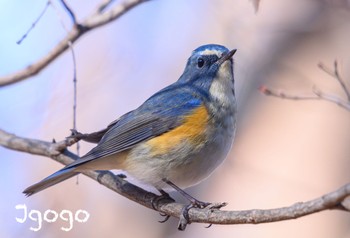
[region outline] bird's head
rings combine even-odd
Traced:
[[[199,47],[192,52],[192,54],[188,60],[185,70],[179,81],[183,83],[192,83],[202,85],[209,85],[215,80],[226,80],[223,78],[229,78],[233,81],[233,62],[232,57],[235,53],[236,49],[230,51],[225,47],[221,45],[211,44],[207,44]]]

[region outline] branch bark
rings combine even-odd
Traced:
[[[75,22],[72,29],[68,33],[65,38],[58,43],[49,53],[39,60],[25,68],[14,73],[0,78],[0,87],[13,84],[26,79],[37,74],[59,56],[68,48],[70,43],[73,43],[86,33],[90,31],[113,21],[117,19],[123,15],[136,6],[150,0],[125,0],[113,8],[105,12],[100,11],[101,6],[98,6],[96,11],[88,17],[85,21],[81,23]],[[103,5],[102,7],[107,7]]]
[[[263,209],[257,209],[237,211],[225,211],[217,209],[224,204],[218,203],[204,209],[200,209],[194,208],[189,211],[189,216],[190,222],[214,224],[255,224],[294,219],[325,210],[334,209],[346,211],[350,212],[350,183],[349,183],[332,192],[326,194],[318,198],[305,202],[298,202],[293,205],[279,208],[262,210]],[[159,195],[149,192],[130,183],[125,180],[120,176],[116,175],[109,171],[100,172],[92,171],[84,174],[108,188],[146,207],[160,212],[167,215],[179,218],[179,228],[185,229],[187,222],[182,216],[182,211],[186,205],[174,202],[170,199],[161,199]],[[66,165],[71,163],[79,157],[67,150],[67,147],[78,141],[75,139],[67,139],[57,143],[19,137],[13,134],[0,130],[0,145],[10,149],[49,157],[56,161]],[[159,199],[159,202],[153,203]]]

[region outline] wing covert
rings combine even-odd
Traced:
[[[202,100],[199,96],[180,88],[176,90],[169,91],[165,88],[150,98],[137,109],[126,114],[119,118],[114,124],[112,123],[108,130],[104,135],[96,147],[95,147],[80,159],[67,166],[67,168],[73,167],[90,161],[96,159],[114,154],[131,148],[140,142],[151,139],[172,129],[181,124],[187,114],[202,104]],[[162,92],[167,94],[165,100]]]

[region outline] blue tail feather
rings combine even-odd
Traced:
[[[76,175],[80,172],[76,172],[74,167],[72,168],[64,168],[56,172],[39,182],[29,187],[22,192],[28,197],[36,193],[52,186]]]

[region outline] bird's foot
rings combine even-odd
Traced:
[[[157,211],[160,204],[160,203],[164,203],[175,202],[175,201],[168,193],[161,189],[158,189],[158,190],[161,194],[161,195],[156,197],[151,201],[153,209]],[[162,223],[165,223],[170,217],[170,216],[164,213],[160,213],[160,215],[164,217],[164,219],[158,222]]]
[[[203,202],[191,197],[190,202],[190,204],[189,204],[182,209],[178,225],[178,229],[183,231],[184,230],[186,229],[187,224],[190,224],[189,210],[193,208],[196,208],[203,209],[207,207],[213,203],[205,202]]]
[[[205,209],[209,209],[210,211],[217,210],[218,210],[227,205],[227,203],[223,202],[219,203],[215,203],[203,202],[193,198],[193,199],[190,204],[189,204],[183,208],[180,217],[178,227],[178,229],[184,231],[188,223],[189,225],[190,223],[189,210],[193,208]],[[212,223],[207,226],[207,228],[211,227]]]
[[[189,214],[189,210],[193,208],[197,208],[202,209],[208,208],[211,210],[217,210],[221,208],[222,207],[227,205],[227,203],[215,203],[203,202],[196,199],[190,195],[170,181],[166,179],[163,179],[163,181],[180,193],[183,196],[191,202],[187,206],[183,207],[179,220],[178,229],[181,230],[185,230],[186,226],[191,223]]]

